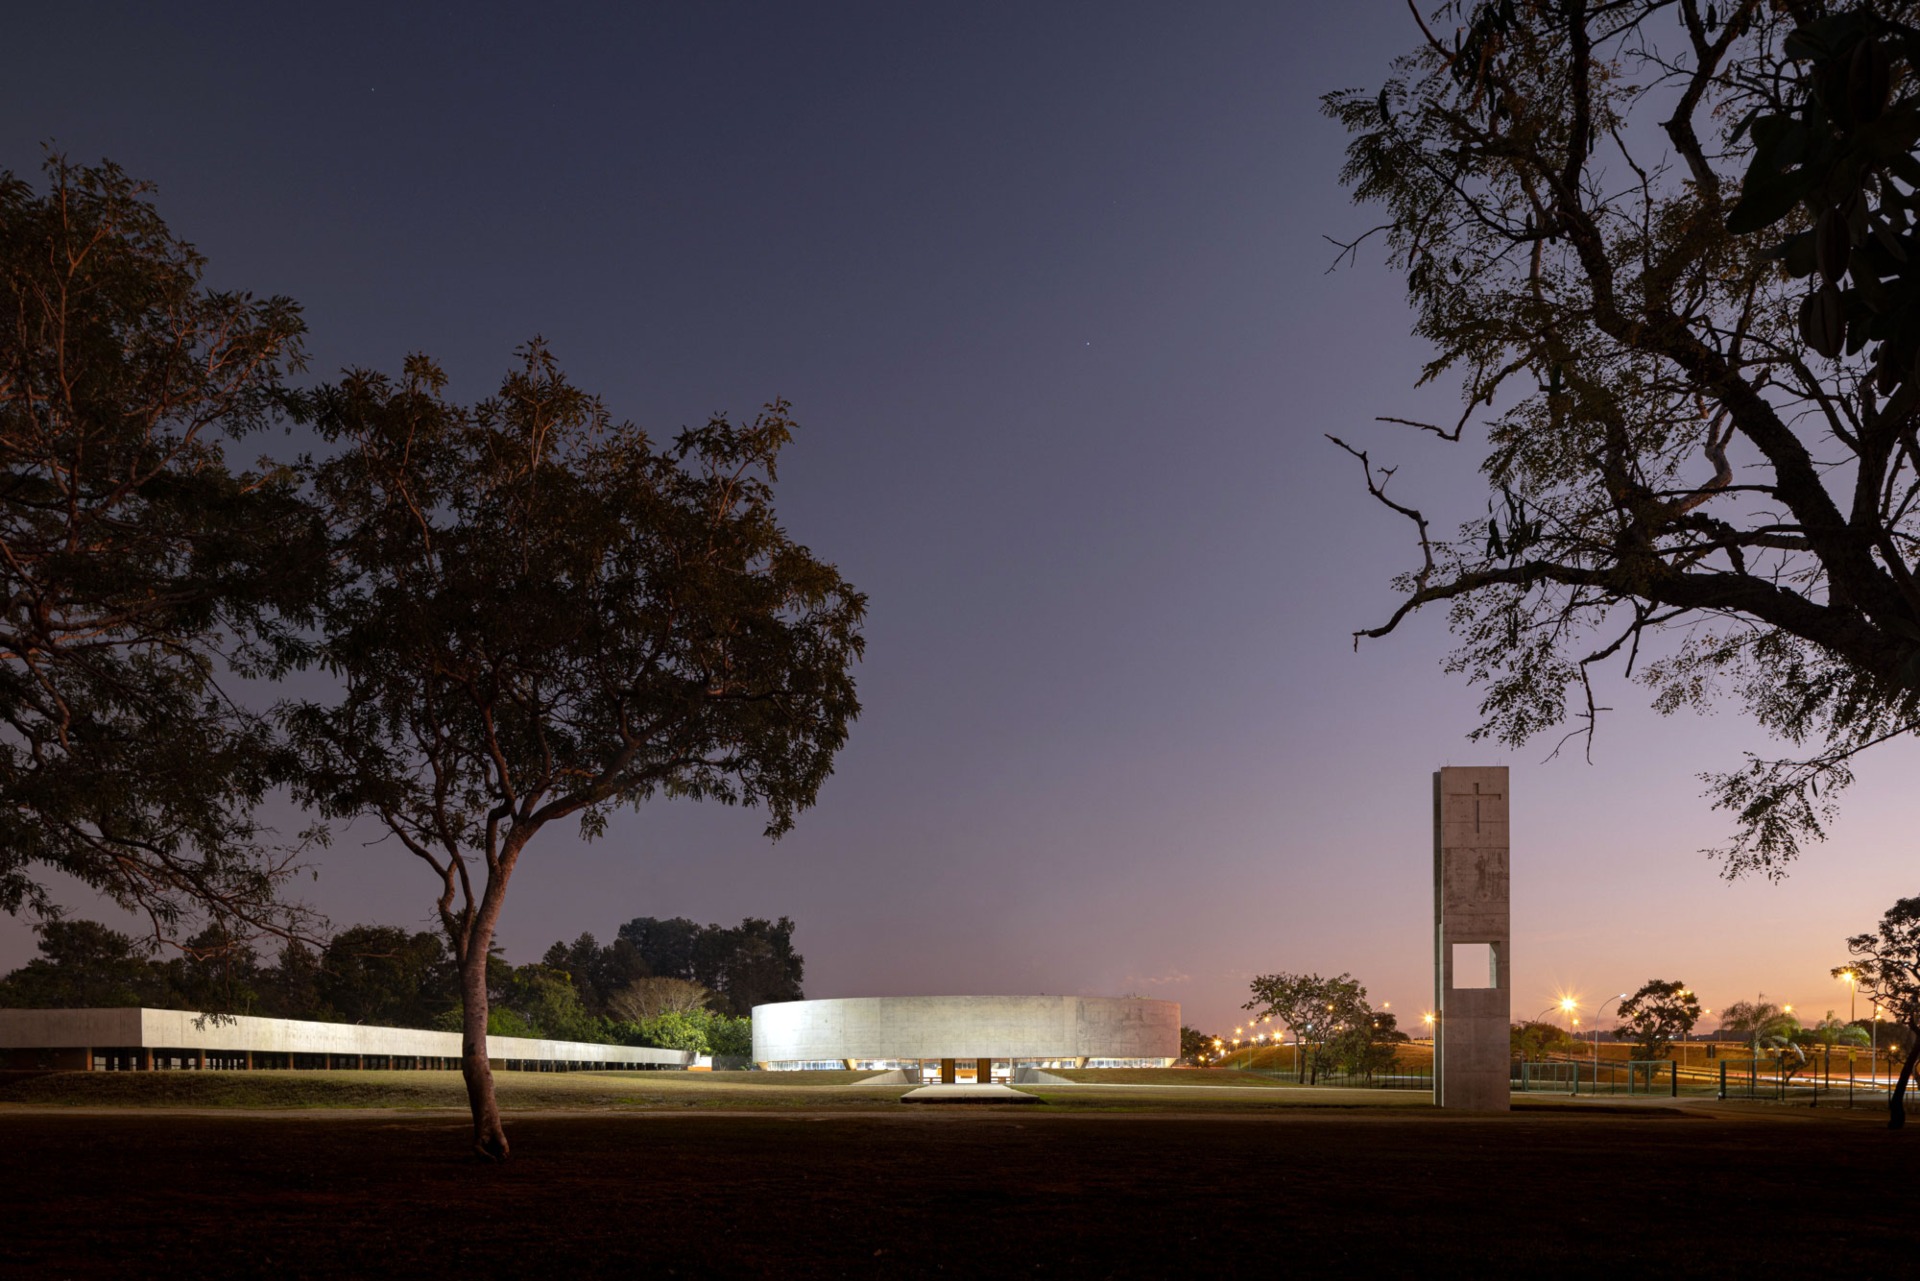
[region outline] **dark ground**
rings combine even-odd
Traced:
[[[911,1110],[824,1114],[658,1113],[509,1115],[513,1160],[496,1169],[465,1161],[464,1120],[446,1113],[206,1114],[0,1110],[1,1269],[13,1276],[715,1276],[1228,1277],[1450,1275],[1777,1276],[1794,1261],[1839,1265],[1847,1276],[1915,1276],[1920,1227],[1909,1207],[1920,1162],[1920,1130],[1890,1136],[1870,1115],[1763,1108],[1640,1114],[1550,1110],[1471,1120],[1420,1110],[1269,1110],[1250,1115],[1052,1114],[1048,1108]]]

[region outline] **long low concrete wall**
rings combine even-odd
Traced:
[[[462,1054],[459,1033],[243,1016],[217,1019],[192,1012],[133,1008],[105,1009],[0,1009],[0,1050],[83,1049],[170,1049],[214,1052],[456,1059]],[[494,1060],[685,1067],[696,1061],[690,1052],[489,1035],[488,1056]]]
[[[761,1063],[966,1058],[1030,1059],[1173,1060],[1179,1056],[1180,1006],[1175,1002],[1151,999],[1062,996],[855,997],[758,1005],[752,1012],[754,1059]]]

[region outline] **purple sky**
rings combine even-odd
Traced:
[[[1371,422],[1454,402],[1411,387],[1422,357],[1399,286],[1374,257],[1332,276],[1326,240],[1371,225],[1336,183],[1343,137],[1315,111],[1323,91],[1376,83],[1414,34],[1398,0],[1345,5],[608,6],[604,19],[515,7],[44,6],[10,16],[9,71],[0,81],[0,166],[35,176],[43,140],[159,182],[161,211],[211,258],[214,283],[300,298],[312,327],[313,376],[431,352],[469,398],[488,392],[521,340],[545,334],[575,380],[657,434],[786,395],[803,427],[781,470],[785,522],[872,598],[862,717],[818,806],[776,847],[753,813],[664,804],[620,817],[595,845],[551,831],[517,874],[501,935],[513,960],[637,916],[794,916],[811,994],[1058,992],[1166,996],[1207,1030],[1230,1029],[1255,972],[1347,969],[1416,1021],[1430,983],[1430,770],[1448,762],[1514,767],[1515,1017],[1528,1017],[1565,989],[1595,1000],[1656,977],[1688,980],[1713,1009],[1760,992],[1818,1015],[1847,1001],[1827,971],[1912,881],[1906,786],[1920,755],[1904,743],[1866,762],[1836,834],[1783,884],[1725,884],[1699,850],[1725,835],[1694,777],[1762,743],[1739,715],[1661,720],[1634,689],[1615,689],[1593,764],[1471,745],[1475,693],[1439,670],[1448,639],[1438,614],[1351,653],[1349,631],[1383,619],[1410,544],[1322,433],[1331,430],[1403,464],[1404,495],[1451,519],[1482,509],[1469,455]],[[322,859],[309,898],[335,919],[425,926],[432,888],[416,863],[347,834]],[[33,954],[27,925],[0,918],[0,968]]]

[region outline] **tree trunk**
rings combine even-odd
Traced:
[[[1914,1074],[1916,1060],[1920,1058],[1920,1035],[1910,1028],[1909,1032],[1912,1042],[1898,1077],[1896,1085],[1889,1098],[1889,1117],[1888,1128],[1894,1130],[1903,1128],[1905,1119],[1904,1094]]]
[[[489,939],[477,939],[461,963],[463,1016],[462,1065],[473,1122],[474,1151],[477,1158],[490,1162],[504,1161],[510,1152],[496,1101],[491,1067],[487,1052],[487,1034],[489,1014],[487,964]]]

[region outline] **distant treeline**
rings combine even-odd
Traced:
[[[803,959],[793,948],[794,921],[784,916],[775,922],[749,917],[736,927],[702,926],[686,918],[660,919],[640,916],[620,927],[613,942],[601,947],[592,934],[583,934],[572,944],[555,943],[543,956],[543,964],[569,974],[584,1007],[595,1015],[611,1015],[613,998],[640,978],[678,979],[699,984],[712,993],[711,1008],[738,1017],[749,1017],[754,1005],[802,999]]]
[[[141,941],[90,920],[55,920],[37,925],[39,957],[0,979],[0,1006],[44,1008],[140,1006],[361,1024],[459,1030],[460,1006],[456,966],[438,933],[362,924],[338,932],[319,950],[291,940],[270,961],[211,932],[190,940],[183,955],[159,960]],[[489,959],[490,1030],[496,1034],[680,1049],[742,1057],[752,1052],[748,1013],[755,1003],[800,998],[804,961],[792,946],[793,921],[748,919],[734,928],[644,917],[629,921],[606,947],[585,933],[571,945],[556,942],[540,962],[515,967],[496,954]]]

